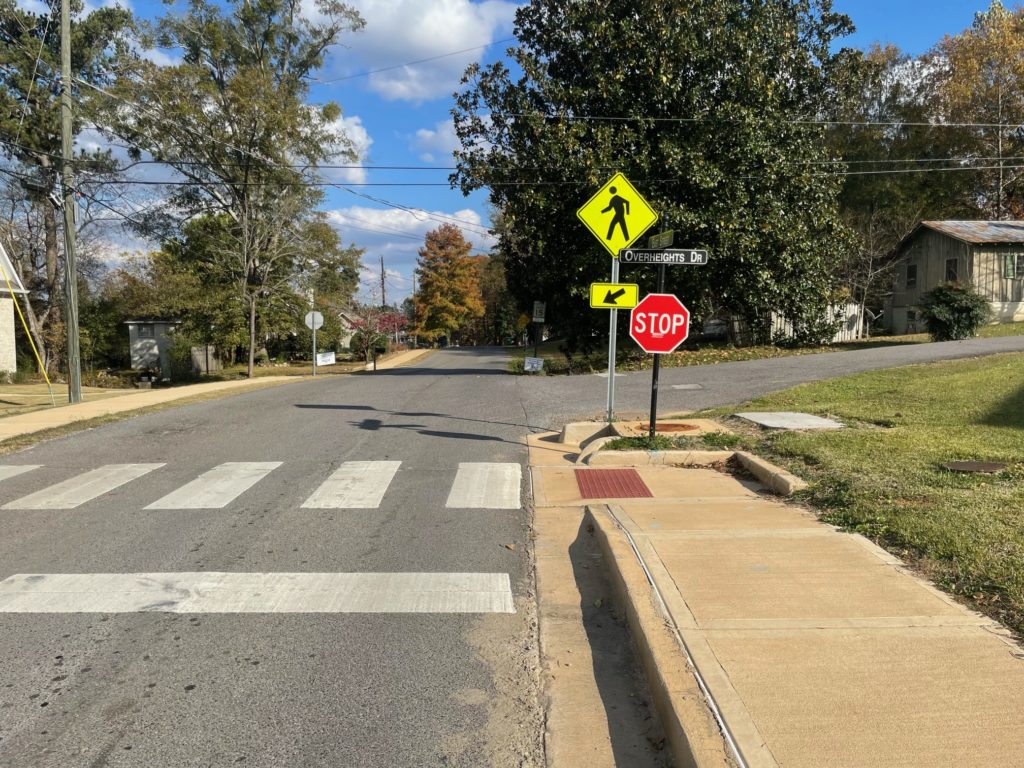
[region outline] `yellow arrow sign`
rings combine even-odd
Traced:
[[[577,216],[613,256],[617,257],[620,250],[628,247],[638,240],[658,219],[658,215],[622,173],[616,173],[594,196],[577,211]]]
[[[590,288],[590,307],[595,308],[624,309],[631,309],[637,305],[639,300],[639,288],[637,284],[606,283],[591,283]]]

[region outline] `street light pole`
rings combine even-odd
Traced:
[[[65,272],[67,351],[69,402],[78,403],[82,401],[78,314],[75,215],[75,203],[73,187],[73,131],[71,86],[70,0],[61,0],[61,124],[62,146],[62,175],[65,251]]]

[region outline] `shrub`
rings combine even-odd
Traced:
[[[989,318],[989,303],[970,284],[958,283],[944,283],[923,296],[922,302],[924,319],[929,333],[934,341],[944,341],[965,339],[976,335],[977,329]]]

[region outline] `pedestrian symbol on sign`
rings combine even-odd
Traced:
[[[617,173],[587,202],[576,212],[579,218],[610,253],[617,258],[620,251],[632,245],[659,217],[622,173]]]
[[[613,196],[609,202],[608,206],[600,212],[605,213],[614,210],[614,215],[610,223],[606,240],[611,240],[616,226],[621,226],[623,238],[628,241],[629,237],[627,225],[625,216],[629,214],[629,201],[618,195],[616,187],[612,186],[609,191]]]

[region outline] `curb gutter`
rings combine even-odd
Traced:
[[[633,635],[651,694],[676,766],[680,768],[729,768],[740,765],[727,748],[727,733],[699,679],[667,608],[663,604],[641,559],[606,507],[587,506],[586,515],[606,562],[613,589]],[[687,661],[684,669],[679,666],[679,650],[684,652]]]

